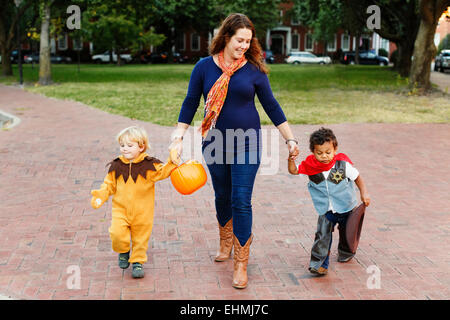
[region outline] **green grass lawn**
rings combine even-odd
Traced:
[[[271,65],[269,77],[273,92],[291,124],[311,124],[355,122],[398,122],[407,123],[430,122],[450,122],[450,106],[448,95],[437,93],[424,97],[408,95],[407,82],[389,68],[374,66],[347,66],[341,65],[319,66],[296,66],[283,64]],[[119,67],[111,65],[81,65],[81,72],[77,73],[77,65],[52,65],[52,75],[55,85],[42,87],[34,85],[38,79],[38,68],[24,65],[24,75],[26,90],[61,99],[75,100],[109,112],[162,125],[175,125],[180,108],[186,94],[190,75],[194,65],[128,65]],[[256,98],[256,102],[263,125],[271,123]],[[203,98],[193,121],[201,120],[203,113]],[[17,83],[17,77],[12,78],[0,78],[0,82],[7,84]],[[18,73],[15,65],[14,74]]]

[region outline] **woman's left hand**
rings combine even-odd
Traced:
[[[289,154],[289,158],[296,160],[298,157],[300,152],[299,149],[298,144],[294,141],[289,141],[287,145],[288,146]]]

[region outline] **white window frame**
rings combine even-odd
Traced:
[[[350,51],[351,37],[350,35],[346,34],[342,34],[341,37],[341,49],[344,51]],[[344,47],[344,37],[348,37],[348,46],[346,47]]]
[[[201,45],[200,41],[201,41],[200,35],[197,33],[192,33],[190,38],[191,42],[190,40],[191,51],[200,51]],[[198,39],[198,48],[194,48],[193,45],[194,36],[196,36]]]
[[[58,50],[63,51],[68,49],[68,37],[67,33],[62,34],[64,35],[59,35],[57,39],[58,49]],[[63,38],[65,46],[60,46],[60,42]]]
[[[314,40],[311,33],[306,33],[305,36],[305,49],[304,51],[312,52],[314,49]],[[308,48],[307,46],[308,40],[308,36],[310,36],[311,38],[311,43],[312,47]]]
[[[299,51],[300,49],[300,34],[299,34],[295,32],[291,34],[291,49],[294,51]],[[297,41],[296,45],[297,45],[295,49],[294,46],[294,42],[292,38],[293,36],[297,36]]]
[[[180,51],[185,51],[186,49],[186,34],[184,31],[182,34],[182,40],[183,46],[182,48],[180,47],[176,49]],[[178,41],[177,44],[178,46]]]
[[[336,51],[337,43],[337,37],[335,33],[334,35],[334,39],[332,43],[333,43],[333,47],[330,46],[331,42],[329,40],[327,43],[327,51],[330,52],[334,52]]]

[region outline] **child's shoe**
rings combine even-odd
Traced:
[[[119,253],[118,263],[120,268],[125,269],[127,269],[129,267],[130,263],[128,262],[129,258],[129,253],[131,252],[126,252],[128,253]]]
[[[323,267],[321,267],[318,269],[310,267],[309,270],[312,273],[317,275],[321,275],[322,276],[327,275],[328,271],[329,270]]]
[[[135,278],[143,278],[144,276],[144,272],[143,267],[141,263],[133,263],[132,277]]]

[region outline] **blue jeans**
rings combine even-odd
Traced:
[[[251,159],[250,152],[245,152],[245,162],[238,161],[239,157],[244,156],[241,154],[224,154],[224,163],[210,163],[210,161],[206,161],[210,173],[215,194],[216,217],[220,225],[223,226],[233,217],[233,232],[243,247],[251,235],[252,223],[252,209],[251,200],[254,182],[260,163],[259,157],[256,162],[248,160]],[[235,161],[225,161],[225,159],[231,160]]]

